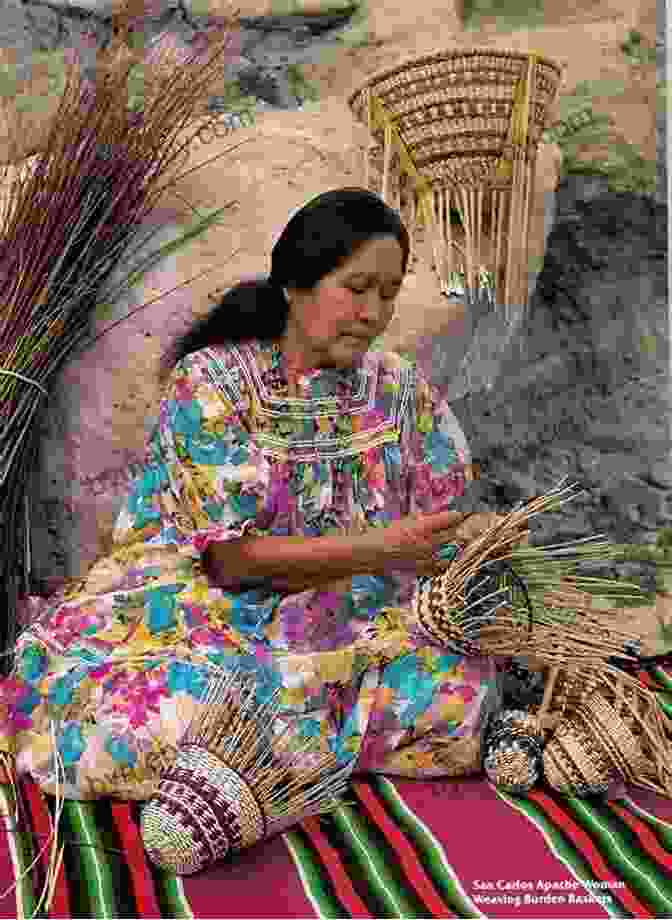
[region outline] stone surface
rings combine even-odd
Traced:
[[[667,137],[669,110],[669,91],[658,95],[656,107],[656,140],[657,162],[657,181],[656,200],[663,204],[668,203]],[[669,36],[667,3],[663,0],[656,1],[656,78],[659,88],[669,81],[667,40]]]
[[[34,53],[66,50],[78,54],[84,76],[93,79],[100,55],[108,51],[114,37],[112,16],[119,8],[118,0],[83,0],[74,4],[61,0],[47,4],[33,1],[9,0],[0,7],[0,71],[8,74],[24,104],[18,113],[13,93],[4,91],[0,102],[0,163],[13,162],[36,153],[44,143],[48,126],[58,107],[58,96],[50,90],[46,63],[35,60]],[[283,109],[296,109],[303,101],[294,94],[289,74],[291,66],[315,63],[345,31],[359,0],[346,3],[332,0],[324,4],[320,14],[309,4],[296,3],[296,12],[285,15],[268,15],[267,4],[242,3],[234,5],[241,10],[240,28],[234,37],[232,52],[222,73],[222,82],[240,78],[241,89],[264,103]],[[194,0],[138,0],[142,16],[133,20],[133,31],[142,35],[146,50],[167,36],[176,44],[177,52],[188,53],[195,39],[216,27],[234,7],[226,1],[201,3]]]
[[[666,208],[643,196],[609,192],[604,181],[574,177],[563,181],[559,189],[557,219],[549,238],[545,264],[531,306],[531,315],[504,359],[492,391],[466,395],[452,404],[484,469],[483,504],[503,510],[519,500],[540,493],[566,475],[586,488],[585,497],[537,520],[532,529],[536,540],[582,537],[590,533],[605,533],[617,541],[652,542],[659,527],[672,525],[672,439],[670,430],[669,333],[666,245]]]

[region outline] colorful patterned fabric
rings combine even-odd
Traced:
[[[56,790],[55,738],[64,796],[83,801],[109,795],[138,800],[150,798],[190,719],[199,711],[212,668],[239,668],[256,676],[258,702],[279,690],[282,720],[309,752],[333,751],[341,763],[396,775],[437,776],[467,773],[479,769],[479,732],[484,709],[497,703],[496,672],[492,659],[464,659],[428,642],[406,618],[415,578],[407,574],[350,578],[325,589],[284,596],[266,587],[236,592],[215,588],[201,568],[201,555],[210,543],[243,536],[355,534],[416,511],[439,511],[464,492],[470,458],[468,446],[453,413],[408,361],[390,353],[369,352],[351,370],[313,369],[297,380],[299,396],[291,396],[285,360],[278,345],[254,344],[206,349],[184,358],[173,372],[145,458],[114,528],[114,552],[94,565],[87,577],[64,589],[20,639],[15,673],[0,685],[0,748],[16,756],[17,773],[30,776],[48,793]]]
[[[0,917],[177,918],[375,918],[511,918],[584,920],[601,917],[644,918],[672,917],[672,800],[631,789],[612,800],[567,798],[539,786],[525,799],[502,794],[482,778],[418,781],[370,776],[355,778],[347,802],[329,817],[305,819],[300,825],[198,875],[180,878],[151,866],[144,852],[139,832],[137,803],[115,800],[65,803],[58,829],[58,840],[65,850],[50,904],[37,910],[49,865],[55,801],[27,779],[17,785],[22,806],[17,813],[14,787],[0,783]],[[672,680],[663,674],[656,687],[663,697]]]

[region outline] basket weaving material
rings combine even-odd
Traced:
[[[404,62],[370,77],[347,100],[355,118],[367,126],[373,143],[365,153],[365,184],[399,210],[409,208],[406,220],[412,234],[420,220],[428,228],[442,290],[449,294],[453,277],[462,277],[468,300],[489,286],[494,302],[503,306],[509,323],[520,317],[528,301],[528,234],[533,197],[537,148],[563,77],[562,65],[533,53],[489,48],[450,49]],[[450,220],[450,208],[459,210],[464,238],[459,245]],[[376,182],[373,175],[377,167],[380,174]]]
[[[600,662],[569,669],[552,669],[546,696],[539,713],[543,719],[547,713],[560,718],[560,723],[545,747],[543,758],[544,775],[547,782],[561,793],[578,796],[600,794],[606,791],[611,784],[619,780],[653,790],[663,795],[672,796],[672,739],[668,736],[662,714],[654,694],[645,688],[633,677]]]
[[[191,874],[237,850],[253,845],[266,835],[266,823],[263,811],[249,785],[233,770],[201,747],[191,746],[180,752],[169,775],[162,780],[159,792],[142,811],[142,831],[145,848],[156,863],[167,865],[178,874]]]
[[[501,562],[480,559],[468,546],[462,558],[450,563],[442,573],[418,579],[411,606],[420,626],[434,640],[456,654],[479,655],[532,655],[550,666],[582,661],[607,660],[610,655],[626,655],[633,642],[633,634],[625,629],[615,612],[595,610],[591,599],[577,591],[548,592],[544,604],[531,604],[524,580],[516,575],[515,566],[501,566]]]
[[[524,594],[524,585],[506,562],[485,561],[475,573],[463,579],[454,576],[452,566],[439,575],[419,579],[413,599],[413,609],[421,626],[436,641],[457,654],[479,655],[499,652],[492,643],[505,642],[505,654],[524,650],[531,623],[530,616],[518,616],[507,621],[505,626],[500,627],[498,612],[509,607],[515,595]]]
[[[537,782],[541,776],[544,738],[543,730],[535,716],[523,710],[508,710],[500,713],[489,725],[484,744],[484,769],[489,779],[498,786],[515,795],[525,795]]]
[[[543,759],[544,776],[549,785],[563,794],[580,797],[604,794],[618,778],[618,773],[600,746],[595,744],[578,723],[571,720],[559,726],[554,736],[545,749]]]
[[[353,764],[340,765],[332,752],[308,756],[304,750],[296,748],[288,731],[276,732],[279,705],[277,691],[264,701],[258,702],[255,681],[249,674],[235,670],[228,674],[213,673],[200,713],[192,721],[179,745],[176,758],[163,773],[157,791],[141,812],[142,842],[153,863],[176,874],[192,874],[287,827],[305,817],[331,810],[347,787]]]

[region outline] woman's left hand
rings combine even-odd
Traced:
[[[466,545],[481,537],[485,533],[499,524],[510,515],[491,512],[473,514],[455,529],[454,536],[456,542]],[[512,534],[518,538],[514,542],[525,545],[529,545],[529,523],[524,519]]]
[[[465,547],[496,526],[509,515],[490,512],[471,514],[461,523],[449,531],[438,532],[434,535],[436,542],[434,557],[427,566],[419,566],[416,575],[434,575],[441,574],[445,569],[448,562],[447,558],[439,556],[440,550],[449,545]],[[529,527],[526,521],[521,521],[520,525],[511,533],[515,544],[522,545],[529,545]]]

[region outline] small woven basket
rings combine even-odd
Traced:
[[[504,711],[492,724],[484,744],[484,768],[490,780],[500,788],[514,795],[526,796],[541,779],[561,794],[574,797],[606,795],[614,787],[627,783],[652,790],[661,795],[672,797],[672,734],[653,693],[641,685],[636,678],[597,661],[570,667],[551,667],[547,673],[544,699],[539,707],[530,711]]]
[[[406,220],[412,232],[421,220],[430,231],[436,268],[444,293],[451,293],[457,278],[468,299],[481,296],[483,288],[490,288],[492,301],[503,306],[510,323],[524,312],[528,298],[528,233],[533,196],[537,149],[563,77],[563,65],[533,53],[489,48],[450,49],[406,61],[369,77],[347,100],[355,118],[368,127],[372,144],[365,152],[364,183],[399,210],[410,208]],[[453,208],[459,212],[464,236],[462,247],[453,236],[450,213]]]
[[[654,694],[645,688],[634,677],[600,663],[570,668],[552,668],[548,674],[545,698],[535,717],[553,731],[543,753],[543,769],[545,780],[558,791],[567,795],[579,796],[604,794],[614,782],[625,782],[651,789],[663,795],[672,796],[672,740]]]

